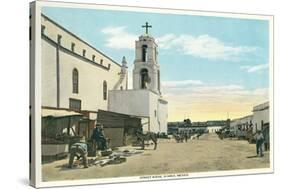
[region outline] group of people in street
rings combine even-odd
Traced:
[[[257,156],[262,157],[264,156],[263,152],[269,150],[269,130],[257,130],[255,134],[253,136],[252,132],[253,134],[252,126],[251,126],[244,131],[248,131],[250,134],[248,135],[252,135],[251,140],[248,140],[250,144],[251,143],[254,141],[255,141],[256,147],[256,152]],[[220,137],[218,138],[223,139],[224,138],[223,131],[219,130],[221,131],[217,131],[216,134]],[[239,140],[239,136],[236,135],[236,136]],[[239,131],[241,131],[240,129]],[[230,136],[229,138],[231,138]]]
[[[183,141],[187,142],[189,138],[190,139],[193,140],[193,139],[197,138],[195,139],[199,140],[199,137],[203,134],[200,132],[192,132],[194,133],[187,131],[180,131],[182,132],[173,133],[173,135],[176,141],[179,142],[183,142]]]
[[[79,142],[77,142],[71,145],[69,149],[69,154],[70,154],[68,167],[71,168],[73,167],[73,164],[75,157],[78,159],[82,158],[82,160],[84,168],[88,168],[88,159],[87,161],[88,147],[89,143],[85,142],[85,137],[82,137]],[[90,144],[96,143],[95,149],[105,150],[108,149],[107,140],[104,134],[103,130],[103,126],[99,124],[97,124],[95,128],[94,128],[90,139],[91,143]],[[262,131],[258,130],[254,136],[254,138],[256,142],[256,152],[257,156],[262,157],[264,156],[263,151],[264,145],[266,149],[267,148],[269,148],[265,144],[265,137]],[[190,138],[189,133],[185,132],[183,132],[176,135],[180,138],[179,141],[183,142],[184,139],[187,143],[189,136]]]

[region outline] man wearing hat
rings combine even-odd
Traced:
[[[101,146],[101,150],[105,150],[109,147],[107,145],[107,141],[103,131],[103,126],[101,124],[97,123],[96,127],[93,131],[91,138],[91,139],[97,141],[95,142],[100,142]]]
[[[261,158],[263,155],[263,149],[264,137],[261,131],[262,130],[258,130],[255,136],[256,144],[256,152],[258,156],[259,154]]]
[[[77,160],[81,158],[82,156],[82,160],[83,162],[84,168],[88,168],[87,151],[87,145],[85,139],[85,137],[84,137],[79,141],[81,142],[74,143],[70,148],[69,154],[70,153],[69,163],[68,167],[71,168],[73,167],[73,162],[76,155],[77,159]]]

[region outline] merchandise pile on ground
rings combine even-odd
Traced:
[[[143,153],[142,151],[130,150],[120,150],[112,151],[110,148],[109,150],[100,152],[100,155],[96,156],[98,157],[88,158],[88,165],[89,167],[94,166],[98,166],[102,167],[107,165],[118,164],[126,162],[127,157]],[[83,168],[83,164],[82,159],[79,159],[74,162],[73,168]],[[65,164],[60,167],[62,168],[67,168],[69,164]]]

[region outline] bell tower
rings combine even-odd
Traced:
[[[141,35],[137,41],[135,43],[135,57],[133,73],[133,89],[143,89],[150,90],[160,95],[161,94],[160,73],[160,65],[158,64],[157,57],[158,52],[157,49],[158,47],[156,43],[154,38],[148,34],[148,28],[152,28],[151,24],[150,26],[146,21],[146,23],[143,27],[145,28],[145,34]]]

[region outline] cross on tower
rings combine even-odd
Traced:
[[[148,34],[148,28],[152,28],[152,26],[147,24],[149,23],[147,21],[146,24],[141,27],[146,28],[146,34]]]

